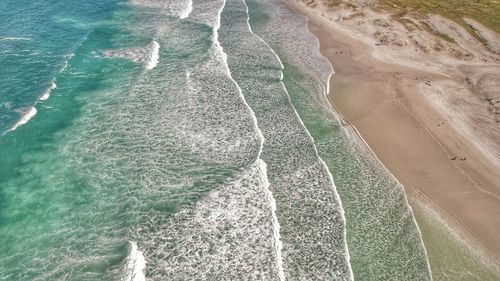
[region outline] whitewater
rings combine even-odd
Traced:
[[[427,260],[420,235],[402,188],[373,157],[362,141],[349,133],[325,98],[333,70],[327,60],[319,54],[317,40],[308,32],[306,20],[278,0],[168,0],[92,1],[82,4],[67,0],[50,5],[41,0],[22,5],[26,19],[0,20],[0,85],[3,90],[0,100],[0,280],[118,280],[122,281],[169,280],[431,280]],[[22,27],[36,18],[43,18],[44,25],[29,30]],[[19,14],[15,1],[7,0],[8,12]]]
[[[222,54],[226,70],[231,80],[237,87],[242,100],[251,113],[252,118],[259,141],[259,148],[256,163],[259,168],[261,176],[264,182],[264,186],[269,203],[271,207],[274,242],[276,254],[276,264],[278,272],[279,280],[285,280],[285,276],[283,268],[283,263],[281,251],[282,251],[282,243],[280,233],[280,226],[276,214],[276,202],[270,189],[269,190],[270,184],[267,175],[267,164],[261,158],[262,153],[265,141],[265,139],[259,127],[256,115],[246,101],[244,96],[242,90],[232,76],[227,61],[227,54],[225,53],[218,40],[218,32],[221,23],[220,14],[225,6],[227,0],[225,0],[219,13],[219,17],[214,35],[214,38],[216,47]]]

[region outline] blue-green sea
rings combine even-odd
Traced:
[[[332,67],[320,54],[318,40],[307,30],[307,20],[291,10],[280,0],[30,0],[2,0],[0,9],[0,280],[426,280],[432,279],[420,233],[402,187],[373,157],[362,141],[337,115],[326,98]]]

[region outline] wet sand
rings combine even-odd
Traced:
[[[389,61],[382,61],[374,56],[375,50],[386,46],[370,45],[337,28],[323,13],[288,0],[291,7],[308,16],[310,20],[310,29],[320,40],[322,54],[329,59],[335,70],[331,83],[329,98],[336,110],[351,124],[355,127],[376,155],[391,173],[404,185],[411,202],[419,205],[420,209],[430,208],[428,213],[439,214],[457,238],[462,239],[473,252],[493,264],[500,264],[500,191],[500,171],[494,162],[496,154],[489,160],[488,149],[494,151],[495,147],[479,146],[466,134],[457,128],[448,114],[439,111],[431,99],[425,97],[426,91],[432,91],[434,87],[445,88],[450,77],[446,72],[423,70],[416,65],[411,67]],[[436,241],[427,241],[424,234],[424,244],[431,245]]]

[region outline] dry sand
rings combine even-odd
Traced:
[[[500,265],[500,55],[495,48],[488,48],[477,41],[458,25],[439,16],[430,16],[427,20],[431,27],[456,39],[457,44],[452,44],[421,30],[408,30],[401,24],[392,20],[388,14],[370,7],[362,1],[357,2],[358,8],[343,6],[330,9],[313,0],[288,0],[288,5],[310,18],[310,29],[320,40],[322,53],[330,60],[335,70],[331,83],[330,99],[337,111],[356,128],[380,160],[406,188],[407,194],[445,217],[446,221],[475,252],[495,264]],[[500,40],[497,34],[473,22],[490,41],[490,46],[500,47]]]

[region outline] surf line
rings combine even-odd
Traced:
[[[280,281],[285,281],[285,276],[283,266],[282,250],[283,246],[281,239],[279,222],[276,213],[276,202],[271,190],[270,191],[270,186],[267,173],[267,165],[264,160],[261,159],[265,139],[258,125],[258,121],[254,112],[247,102],[244,96],[241,88],[233,78],[227,62],[227,55],[224,51],[218,39],[218,30],[220,29],[221,19],[221,14],[226,4],[226,0],[224,0],[218,15],[218,19],[216,27],[214,29],[214,43],[215,47],[220,53],[222,57],[227,75],[237,88],[240,96],[244,104],[248,109],[251,115],[254,125],[255,131],[259,140],[259,150],[255,162],[259,169],[259,174],[262,178],[262,179],[266,194],[268,200],[271,208],[274,244],[277,258],[276,260],[276,264]]]
[[[283,82],[283,72],[284,66],[281,60],[275,51],[271,47],[268,43],[259,36],[253,32],[249,20],[250,20],[249,9],[246,0],[241,0],[246,7],[247,17],[247,25],[250,32],[263,43],[264,43],[275,56],[279,62],[282,70],[281,77],[281,84],[288,97],[288,101],[300,123],[309,137],[311,141],[316,155],[319,161],[324,168],[328,174],[334,193],[335,200],[338,202],[343,223],[343,239],[345,252],[345,256],[349,273],[350,280],[354,280],[354,277],[350,260],[350,256],[348,247],[347,243],[346,222],[345,211],[343,207],[341,199],[337,191],[333,176],[330,171],[328,167],[324,161],[320,156],[315,143],[314,139],[300,117],[295,107],[291,101],[291,98]]]

